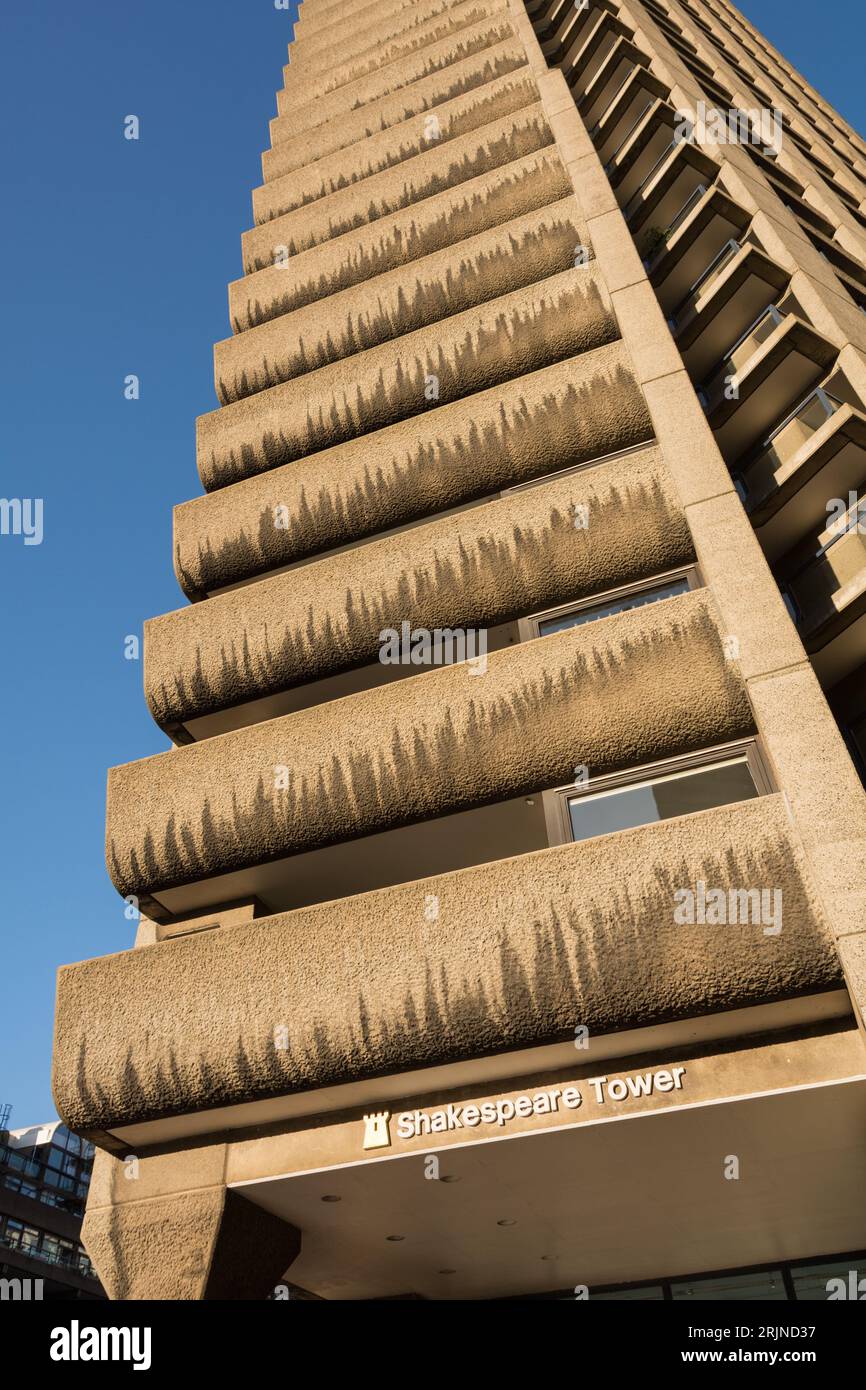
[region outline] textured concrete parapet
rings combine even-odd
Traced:
[[[294,28],[295,38],[305,41],[312,36],[327,41],[333,36],[335,25],[349,24],[360,27],[367,22],[370,16],[401,11],[414,5],[416,0],[336,0],[330,4],[322,4],[320,0],[301,0]]]
[[[305,204],[450,143],[467,134],[539,102],[539,90],[532,74],[509,59],[496,63],[488,55],[480,72],[477,62],[470,73],[455,74],[447,87],[441,75],[435,88],[427,81],[428,98],[411,87],[401,94],[400,105],[404,113],[399,120],[383,120],[384,102],[360,109],[349,121],[331,122],[262,154],[262,163],[265,186],[252,192],[256,222],[272,216],[272,203],[278,193],[288,207]],[[438,103],[431,109],[431,98],[438,95]],[[280,184],[278,191],[269,185]]]
[[[392,16],[379,23],[371,22],[359,44],[357,35],[347,42],[336,37],[318,57],[298,51],[298,61],[289,63],[284,70],[286,89],[293,101],[316,98],[348,85],[389,65],[400,63],[445,40],[457,38],[466,30],[476,30],[480,24],[488,24],[507,11],[507,0],[464,0],[460,3],[442,5],[441,1],[426,14],[420,4],[407,14]]]
[[[491,653],[483,675],[466,663],[443,667],[110,770],[108,783],[107,852],[110,874],[119,892],[145,900],[158,891],[384,830],[533,792],[571,780],[575,763],[599,774],[734,739],[753,731],[752,714],[737,667],[725,656],[712,602],[702,590]]]
[[[175,570],[182,589],[192,599],[298,560],[530,480],[648,440],[652,434],[648,411],[623,344],[614,343],[348,442],[260,474],[177,506],[174,516]]]
[[[366,53],[393,36],[411,33],[454,10],[462,16],[465,9],[465,0],[414,0],[409,4],[386,0],[367,0],[362,10],[353,14],[350,9],[342,23],[339,16],[326,32],[304,36],[296,30],[288,49],[289,67],[297,73],[328,66],[329,61],[337,64]]]
[[[515,46],[515,52],[525,54],[525,46],[515,33],[514,25],[504,13],[501,17],[486,20],[375,71],[327,92],[313,90],[313,95],[305,94],[292,83],[277,93],[278,115],[292,115],[298,130],[312,128],[346,112],[394,93],[438,71],[461,62],[466,58],[511,40]],[[290,81],[290,69],[286,68],[286,80]]]
[[[429,138],[424,118],[414,118],[362,143],[360,150],[353,146],[269,182],[253,191],[254,223],[267,224],[303,209],[316,227],[326,212],[331,237],[389,211],[398,210],[554,142],[540,103],[528,104],[525,99],[533,94],[523,82],[516,82],[461,100],[461,109],[454,122],[439,126],[445,138]],[[314,206],[327,199],[324,209]]]
[[[449,114],[438,109],[466,99],[472,93],[488,87],[490,96],[519,84],[518,90],[529,91],[531,100],[538,100],[538,89],[526,65],[525,55],[519,45],[509,41],[466,59],[379,100],[341,114],[322,124],[299,133],[293,116],[273,118],[270,123],[272,149],[262,154],[263,174],[266,181],[293,171],[413,118],[436,112],[442,127]]]
[[[59,1113],[71,1128],[93,1132],[168,1115],[245,1102],[567,1039],[580,1022],[595,1036],[754,1005],[840,986],[839,966],[780,796],[770,796],[240,925],[64,967],[59,974],[53,1091]],[[702,881],[721,890],[768,888],[782,891],[783,930],[766,936],[759,925],[688,925],[675,922],[675,891]],[[436,924],[425,923],[424,905],[432,893],[440,905]],[[275,1047],[276,1029],[289,1033],[285,1051]]]
[[[281,219],[247,238],[244,277],[229,284],[229,308],[233,332],[240,332],[388,272],[411,265],[416,260],[573,194],[572,185],[555,150],[550,146],[382,218],[295,253],[278,239]],[[266,250],[262,264],[256,264],[262,247]]]
[[[415,207],[423,217],[428,209],[420,207],[450,190],[470,190],[482,178],[514,178],[527,158],[542,150],[547,160],[563,167],[555,150],[552,134],[537,104],[528,109],[527,115],[500,124],[499,134],[469,132],[441,150],[435,149],[411,162],[407,169],[390,170],[364,181],[363,191],[352,185],[315,202],[254,227],[242,235],[243,261],[246,273],[279,263],[283,265],[304,251],[366,228],[375,236],[377,221]]]
[[[656,449],[609,461],[577,477],[571,475],[358,548],[348,568],[344,553],[149,621],[145,629],[145,693],[155,720],[169,731],[186,720],[377,660],[382,630],[410,620],[414,628],[481,628],[657,573],[695,559],[690,534]],[[577,504],[587,509],[579,518]]]
[[[606,291],[591,262],[498,298],[350,357],[335,362],[197,418],[197,455],[199,475],[206,491],[220,487],[354,437],[360,436],[539,368],[615,340],[619,333]]]
[[[438,321],[574,267],[577,256],[589,259],[586,229],[573,196],[431,253],[408,268],[403,266],[262,323],[214,346],[214,371],[217,396],[225,405],[433,324]]]

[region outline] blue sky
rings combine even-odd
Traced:
[[[12,1125],[21,1126],[54,1116],[49,1083],[55,973],[59,964],[131,946],[134,930],[106,874],[103,854],[106,769],[168,747],[143,702],[141,663],[124,659],[124,638],[141,632],[144,618],[183,605],[171,562],[171,506],[201,491],[194,461],[194,417],[214,407],[212,344],[229,334],[225,285],[240,274],[240,234],[251,224],[250,193],[257,183],[294,16],[266,0],[152,0],[137,6],[113,0],[43,1],[6,8],[2,83],[6,213],[0,225],[4,287],[0,496],[45,499],[43,544],[25,547],[21,537],[0,536],[2,794],[0,836],[3,1007],[0,1013],[0,1101],[13,1104]],[[743,0],[744,12],[858,129],[865,131],[862,0],[826,0],[819,13],[803,0]],[[123,139],[124,117],[135,114],[142,124],[138,142]],[[124,378],[140,377],[140,400],[124,400]]]

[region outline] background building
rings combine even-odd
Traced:
[[[58,995],[54,1092],[65,1121],[100,1147],[84,1242],[112,1298],[264,1298],[285,1280],[319,1298],[522,1298],[584,1288],[638,1297],[719,1296],[857,1296],[865,1237],[866,799],[855,764],[864,712],[866,566],[860,501],[866,477],[866,145],[728,4],[489,0],[304,0],[243,247],[244,277],[228,287],[232,336],[214,349],[218,409],[198,420],[198,464],[205,495],[175,510],[175,569],[189,605],[146,626],[145,697],[175,749],[110,771],[107,846],[113,883],[143,913],[135,949],[62,969]]]
[[[93,1167],[94,1147],[57,1122],[13,1130],[0,1129],[0,1279],[43,1280],[42,1295],[44,1299],[90,1299],[104,1297],[81,1240],[81,1228]]]

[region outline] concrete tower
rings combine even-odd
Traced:
[[[61,969],[54,1088],[63,1121],[99,1147],[83,1238],[103,1285],[114,1298],[263,1298],[280,1284],[319,1298],[484,1298],[643,1286],[651,1298],[732,1269],[792,1298],[865,1245],[866,800],[856,765],[866,744],[866,284],[866,145],[726,0],[303,0],[230,305],[231,335],[214,349],[218,408],[197,421],[202,495],[175,510],[175,570],[189,604],[146,625],[145,697],[172,750],[110,771],[106,855],[114,884],[142,913],[134,948]]]

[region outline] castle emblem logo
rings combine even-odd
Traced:
[[[365,1131],[363,1149],[368,1150],[390,1147],[391,1143],[389,1124],[390,1112],[386,1110],[364,1115]]]

